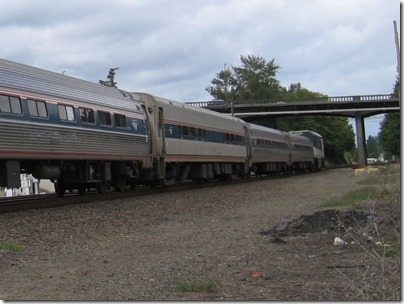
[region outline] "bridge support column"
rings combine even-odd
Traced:
[[[364,166],[368,165],[367,164],[367,157],[366,146],[365,131],[364,118],[362,115],[358,114],[355,116],[356,130],[357,141],[358,157],[358,164]]]

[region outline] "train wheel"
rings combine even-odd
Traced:
[[[58,197],[63,197],[66,191],[66,186],[64,184],[63,179],[59,178],[58,178],[56,182],[54,183],[55,191]]]
[[[85,193],[86,191],[86,187],[82,185],[78,187],[78,191],[80,195],[86,194]]]
[[[99,194],[100,193],[102,194],[106,192],[107,188],[107,184],[105,182],[101,181],[97,184],[96,188]]]
[[[126,178],[124,177],[120,177],[117,181],[115,185],[115,191],[120,192],[121,192],[125,191],[126,185]]]

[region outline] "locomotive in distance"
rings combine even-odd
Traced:
[[[123,190],[141,185],[167,185],[180,181],[189,180],[204,181],[212,179],[228,179],[238,176],[242,177],[299,170],[316,170],[324,166],[323,142],[321,135],[307,130],[290,132],[285,132],[245,122],[241,119],[143,93],[130,92],[98,84],[11,61],[0,59],[0,187],[17,188],[21,186],[20,173],[32,174],[36,179],[51,179],[54,183],[56,192],[60,197],[67,191],[77,191],[81,193],[95,189],[102,193],[109,189]]]

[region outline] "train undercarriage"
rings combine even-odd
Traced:
[[[278,173],[284,173],[292,171],[313,170],[313,166],[308,163],[296,164],[289,168],[286,163],[262,163],[256,164],[250,169],[247,164],[226,162],[217,163],[179,162],[165,162],[161,159],[153,164],[152,168],[144,169],[140,161],[96,161],[92,160],[82,161],[67,160],[61,161],[26,161],[10,160],[0,162],[0,172],[6,172],[0,175],[0,185],[9,188],[21,188],[20,173],[30,174],[37,179],[50,179],[54,184],[55,191],[58,196],[76,192],[82,194],[95,191],[102,193],[112,190],[118,191],[133,190],[139,185],[158,186],[165,186],[188,180],[199,182],[206,182],[210,180],[229,180],[237,178],[247,178],[253,173],[257,176]]]

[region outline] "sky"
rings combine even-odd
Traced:
[[[130,91],[145,92],[181,102],[194,101],[204,101],[213,99],[205,89],[224,67],[241,66],[240,56],[249,55],[261,56],[269,62],[273,59],[280,69],[276,77],[284,88],[299,82],[308,90],[334,96],[385,94],[392,92],[397,73],[397,57],[393,21],[396,19],[400,33],[400,0],[172,0],[12,0],[0,0],[0,36],[2,40],[0,58],[11,60],[94,82],[105,80],[110,68],[119,68],[115,78],[119,88]],[[377,136],[380,121],[383,115],[365,120],[366,135]]]

